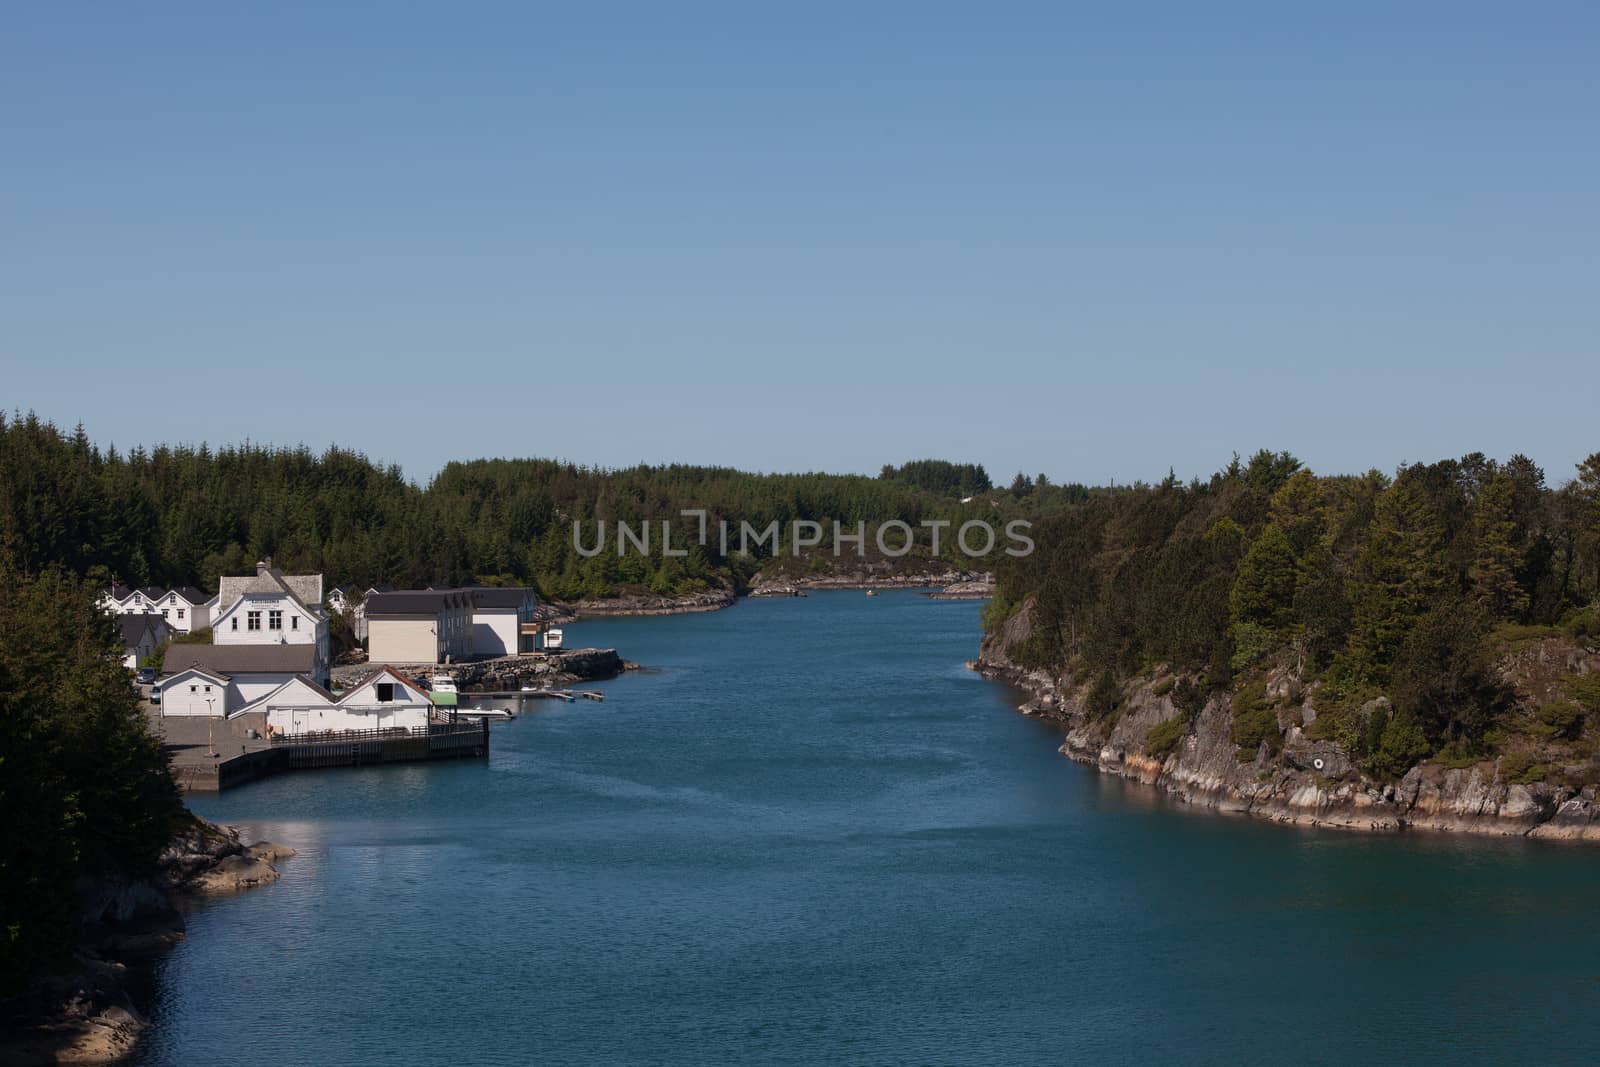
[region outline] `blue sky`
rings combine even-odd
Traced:
[[[0,406],[85,425],[99,442],[342,442],[425,479],[449,458],[537,454],[606,465],[672,461],[875,472],[882,463],[932,455],[1089,482],[1208,474],[1237,450],[1286,449],[1330,473],[1482,451],[1531,454],[1557,483],[1600,444],[1595,415],[1600,383],[1600,9],[1591,4],[665,4],[146,4],[5,4],[0,19]]]

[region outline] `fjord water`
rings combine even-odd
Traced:
[[[1017,695],[963,669],[977,649],[978,604],[935,602],[911,592],[746,602],[718,614],[587,622],[569,628],[577,645],[613,646],[651,669],[604,684],[605,703],[541,703],[519,720],[495,726],[489,761],[291,774],[218,797],[191,797],[198,812],[299,849],[276,884],[197,909],[187,939],[162,961],[144,1064],[1029,1063],[1064,1061],[1272,1062],[1590,1060],[1600,1039],[1600,849],[1430,835],[1377,836],[1293,829],[1186,809],[1062,759],[1052,730],[1014,713]]]

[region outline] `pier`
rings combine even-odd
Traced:
[[[490,731],[486,718],[468,715],[453,723],[434,723],[425,728],[348,731],[318,735],[282,736],[269,740],[249,736],[253,726],[231,719],[172,716],[154,724],[171,759],[174,778],[185,791],[218,792],[280,773],[301,770],[468,758],[488,758]]]

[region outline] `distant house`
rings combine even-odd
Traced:
[[[469,590],[410,590],[369,594],[365,601],[369,661],[377,663],[420,664],[458,662],[473,656],[473,603]]]
[[[314,650],[314,663],[303,672],[322,685],[330,678],[329,620],[323,609],[322,575],[285,575],[268,560],[258,562],[255,576],[220,578],[216,613],[212,622],[213,642],[219,646],[279,646],[308,645]]]
[[[313,676],[317,663],[316,647],[309,644],[176,644],[168,647],[163,663],[162,700],[164,714],[230,714],[268,694],[298,675]],[[214,705],[191,705],[185,711],[167,702],[166,695],[170,686],[178,686],[182,698],[185,686],[193,683],[184,674],[195,670],[223,684],[222,699]]]
[[[334,587],[328,591],[326,601],[328,606],[331,610],[340,614],[350,614],[359,602],[359,592],[356,586],[347,584]]]
[[[154,654],[159,646],[170,637],[170,631],[163,619],[158,614],[149,613],[145,614],[121,614],[117,620],[123,648],[122,665],[131,670],[137,670],[141,662]]]
[[[424,729],[428,726],[433,707],[428,695],[391,668],[384,667],[362,684],[338,697],[304,677],[289,680],[265,696],[238,709],[234,714],[264,712],[267,724],[274,732],[286,735],[399,728]]]
[[[515,587],[481,587],[467,590],[473,598],[472,653],[478,657],[508,656],[534,650],[533,626],[538,602],[537,596],[532,589]]]
[[[113,582],[102,589],[97,604],[108,613],[122,615],[159,614],[174,633],[188,633],[208,626],[215,600],[190,585],[169,590],[158,587],[133,588]]]

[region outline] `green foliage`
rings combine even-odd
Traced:
[[[1122,689],[1110,671],[1100,673],[1086,696],[1086,707],[1091,719],[1100,720],[1113,716],[1120,707],[1123,699]]]
[[[1522,752],[1508,754],[1501,758],[1500,771],[1510,783],[1526,785],[1544,781],[1552,769],[1547,765],[1539,762],[1533,754]]]
[[[1151,690],[1152,695],[1156,697],[1163,697],[1171,693],[1177,684],[1177,679],[1171,677],[1167,677],[1156,683]]]
[[[1566,679],[1565,688],[1569,696],[1580,705],[1583,711],[1589,714],[1600,715],[1600,674],[1589,674]]]
[[[956,464],[946,461],[928,459],[908,462],[898,467],[885,464],[880,473],[880,479],[897,481],[934,494],[950,497],[965,497],[988,491],[993,487],[988,474],[980,464]]]
[[[1488,659],[1484,637],[1488,621],[1477,606],[1467,601],[1444,601],[1417,619],[1401,646],[1393,666],[1391,693],[1395,706],[1415,716],[1432,743],[1440,745],[1480,739],[1507,702],[1508,694],[1495,678]]]
[[[1574,701],[1566,700],[1556,700],[1541,705],[1535,713],[1534,733],[1548,740],[1572,740],[1582,732],[1584,721],[1584,708]]]
[[[1178,716],[1161,722],[1152,727],[1147,734],[1144,746],[1146,753],[1154,759],[1164,760],[1176,751],[1188,732],[1189,723],[1184,717]]]
[[[95,590],[55,568],[35,579],[21,574],[0,539],[0,544],[0,697],[0,808],[7,816],[0,824],[0,911],[6,922],[0,933],[0,995],[18,989],[25,979],[64,964],[75,942],[76,880],[98,874],[149,874],[183,810],[158,741],[151,736],[120,660],[120,641],[112,621],[94,606]]]
[[[1256,679],[1240,687],[1232,699],[1232,735],[1241,759],[1254,760],[1263,741],[1267,742],[1270,751],[1275,753],[1281,750],[1282,738],[1277,719],[1277,701],[1267,696],[1265,680]]]
[[[450,463],[424,488],[348,450],[161,447],[122,454],[95,448],[81,431],[70,437],[30,415],[0,423],[0,536],[10,535],[19,566],[32,573],[54,564],[101,581],[214,588],[218,575],[247,573],[266,555],[290,572],[322,572],[341,582],[411,586],[496,582],[534,585],[549,599],[571,599],[646,590],[671,594],[740,586],[774,552],[770,541],[752,546],[754,560],[739,555],[740,522],[759,532],[775,521],[784,532],[795,520],[821,523],[831,555],[834,522],[851,534],[862,521],[870,531],[888,520],[945,522],[938,557],[947,565],[990,567],[1009,543],[999,536],[989,560],[965,557],[955,540],[961,522],[980,517],[997,524],[1070,503],[1070,493],[1052,485],[1022,504],[1002,495],[998,509],[987,498],[964,505],[959,500],[988,482],[982,467],[925,460],[886,470],[883,478],[818,474],[758,475],[725,468],[666,465],[606,470],[544,460],[485,460]],[[651,548],[644,554],[617,551],[616,522],[649,523]],[[574,547],[574,522],[590,547],[602,521],[608,530],[603,552],[587,558]],[[666,555],[661,523],[669,524],[673,549],[690,548],[687,556]],[[708,546],[698,546],[701,519],[682,510],[705,509]],[[720,521],[731,523],[726,552],[720,538]],[[919,538],[931,548],[931,532],[918,528]]]
[[[1371,744],[1365,763],[1367,771],[1377,778],[1397,778],[1403,775],[1413,766],[1428,756],[1432,750],[1422,725],[1414,714],[1403,710],[1389,714],[1373,714],[1372,721],[1380,726],[1376,732],[1375,743]]]
[[[1172,695],[1172,703],[1183,715],[1187,722],[1193,722],[1204,708],[1208,698],[1205,688],[1184,678],[1174,688]]]

